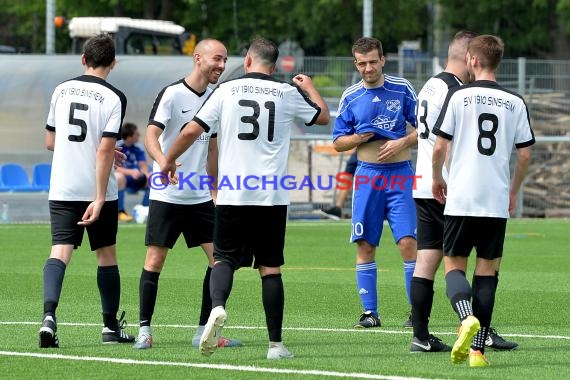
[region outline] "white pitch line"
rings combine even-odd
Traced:
[[[405,335],[410,335],[412,331],[398,330],[372,329],[315,328],[313,327],[283,327],[283,330],[296,331],[319,332],[370,334],[371,333]],[[510,334],[505,334],[501,333],[501,336],[510,337],[540,339],[549,339],[570,340],[570,336],[556,335],[545,335],[523,334],[514,333]],[[59,322],[58,322],[58,326],[94,327],[101,327],[100,323]],[[168,324],[152,324],[156,328],[175,328],[189,329],[196,328],[198,325]],[[265,330],[266,326],[237,326],[224,326],[224,329],[247,330]],[[0,325],[40,325],[40,322],[18,321],[0,321]],[[457,335],[457,332],[434,332],[433,335]]]
[[[24,352],[0,351],[0,355],[5,356],[11,356],[41,358],[46,359],[100,362],[119,364],[130,364],[162,366],[188,367],[195,368],[223,370],[247,372],[260,373],[273,373],[299,375],[309,375],[329,377],[369,379],[394,380],[427,380],[426,378],[408,377],[369,374],[365,373],[349,373],[332,371],[314,370],[302,370],[248,366],[229,365],[221,364],[211,364],[180,362],[156,361],[112,358],[102,357],[80,356],[52,354],[44,354]]]

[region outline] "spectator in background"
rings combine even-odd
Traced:
[[[119,144],[119,150],[127,157],[122,166],[116,167],[115,174],[118,186],[118,220],[122,222],[130,222],[134,218],[125,211],[125,188],[134,193],[144,188],[144,194],[141,204],[147,208],[149,205],[149,192],[148,179],[150,174],[144,150],[137,146],[140,137],[140,133],[136,125],[132,123],[124,123],[121,130],[122,143]]]

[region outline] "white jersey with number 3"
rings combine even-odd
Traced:
[[[500,86],[494,81],[479,80],[470,84],[450,90],[433,131],[438,136],[451,140],[451,146],[447,197],[444,214],[449,215],[508,218],[510,174],[509,163],[513,147],[520,148],[532,145],[535,141],[526,105],[522,97]]]
[[[413,192],[413,198],[433,199],[432,186],[432,158],[436,137],[432,131],[447,95],[449,89],[460,86],[463,83],[456,76],[448,72],[442,72],[431,78],[425,83],[418,95],[416,114],[418,139],[418,145],[416,165],[416,183]],[[443,178],[447,181],[447,170],[445,165],[443,168]]]
[[[259,73],[250,73],[240,78],[220,84],[193,119],[207,131],[211,129],[218,134],[219,156],[218,189],[217,205],[289,205],[288,195],[285,186],[288,186],[286,175],[292,122],[297,118],[309,126],[316,121],[321,109],[301,92],[299,88],[290,84],[278,81],[267,75]]]
[[[49,200],[68,201],[93,201],[96,197],[96,153],[103,137],[118,139],[120,130],[126,109],[127,100],[123,93],[102,79],[91,75],[85,75],[63,82],[55,88],[52,96],[46,125],[46,129],[55,133],[55,142],[50,183]],[[119,194],[113,168],[111,172],[107,189],[106,200],[116,200]]]

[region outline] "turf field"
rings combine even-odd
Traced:
[[[263,378],[281,379],[346,377],[371,379],[408,378],[483,379],[570,379],[570,329],[569,316],[570,276],[570,220],[513,220],[509,223],[493,325],[502,336],[520,343],[520,349],[512,352],[487,352],[492,367],[472,370],[467,364],[453,365],[448,354],[409,354],[411,332],[400,327],[410,309],[405,296],[402,263],[387,227],[378,254],[380,309],[383,327],[372,331],[358,331],[351,328],[361,313],[355,288],[354,246],[348,243],[350,224],[346,222],[295,222],[288,225],[284,274],[286,301],[284,342],[295,355],[293,360],[266,361],[267,339],[257,270],[241,270],[236,273],[232,295],[227,306],[228,320],[223,335],[244,340],[245,347],[219,350],[210,358],[203,357],[190,344],[198,319],[202,277],[207,263],[200,249],[187,250],[181,240],[170,253],[160,279],[158,299],[154,319],[154,348],[146,351],[133,350],[129,345],[104,346],[100,344],[101,323],[99,297],[96,285],[96,265],[87,243],[76,252],[67,271],[58,314],[60,348],[39,350],[38,331],[42,314],[42,270],[50,248],[49,225],[0,225],[0,378],[98,378],[115,379],[140,378],[240,379]],[[136,335],[138,318],[138,284],[145,253],[143,225],[120,225],[118,251],[123,290],[121,303],[129,322],[128,332]],[[453,343],[458,321],[445,296],[442,273],[438,273],[431,329],[448,344]]]

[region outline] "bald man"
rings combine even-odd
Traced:
[[[180,173],[195,174],[180,186],[155,186],[151,183],[149,212],[145,241],[147,248],[145,261],[140,280],[140,326],[138,336],[133,347],[137,349],[148,349],[152,347],[152,334],[151,323],[157,296],[159,277],[169,249],[173,248],[179,236],[183,234],[188,248],[200,246],[208,259],[208,264],[203,281],[201,310],[198,327],[192,342],[193,346],[197,347],[212,307],[209,288],[211,270],[214,264],[213,252],[214,202],[216,194],[213,187],[199,182],[205,178],[211,178],[210,184],[216,184],[218,154],[216,134],[205,132],[199,137],[199,142],[178,159]],[[227,50],[221,42],[213,39],[204,39],[196,45],[193,55],[194,64],[191,73],[184,78],[163,88],[158,95],[152,108],[145,137],[145,147],[150,157],[154,160],[153,172],[158,172],[165,159],[165,155],[180,132],[181,127],[191,120],[212,91],[207,85],[217,83],[224,70],[227,59]],[[219,347],[240,346],[241,342],[220,337],[217,343]]]

